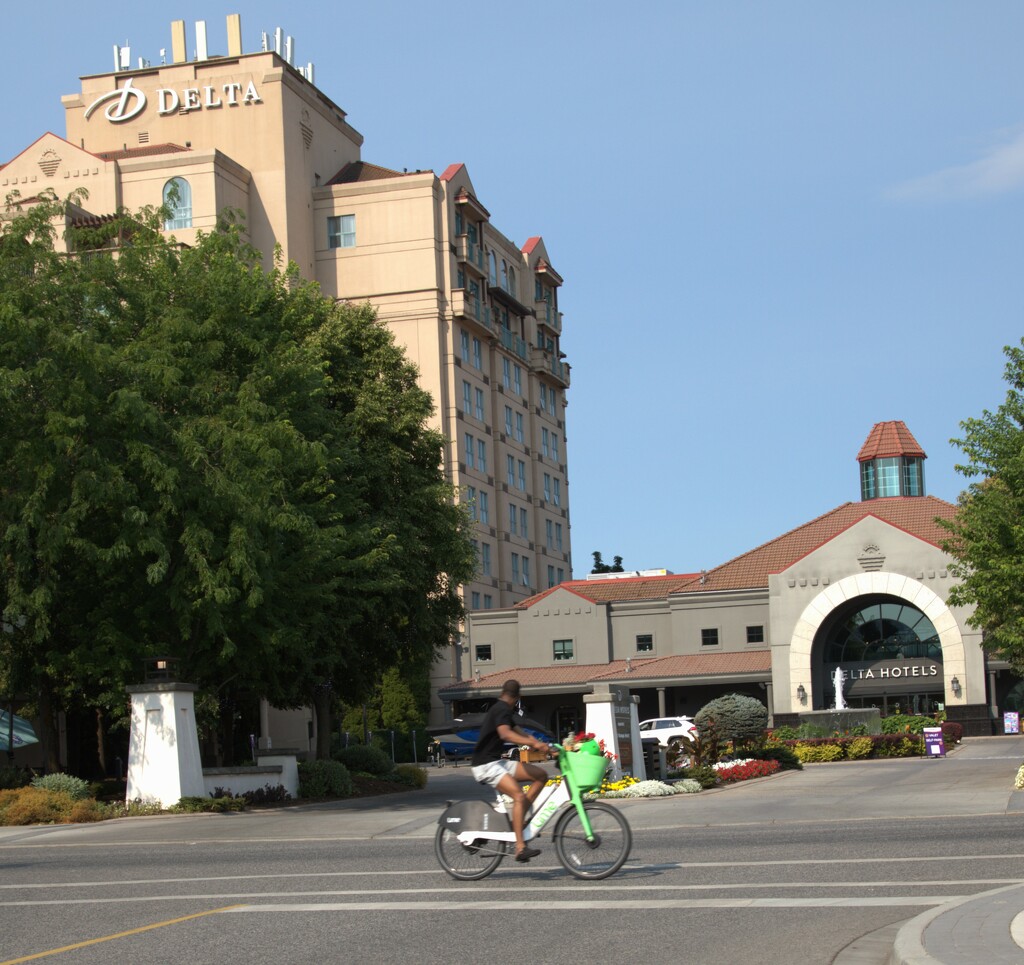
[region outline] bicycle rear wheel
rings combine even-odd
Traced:
[[[624,816],[615,808],[602,802],[587,802],[583,806],[594,834],[593,840],[588,841],[583,825],[575,807],[566,810],[559,819],[553,833],[558,859],[566,870],[577,877],[587,879],[602,879],[616,872],[628,858],[632,842],[631,830]]]
[[[490,875],[498,866],[507,852],[507,842],[484,839],[467,846],[460,842],[456,833],[445,827],[439,825],[435,838],[435,854],[442,868],[451,876],[460,880],[478,880]]]

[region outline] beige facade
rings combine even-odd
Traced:
[[[481,570],[464,591],[468,608],[505,607],[572,576],[565,412],[569,370],[561,348],[562,318],[558,305],[560,278],[539,235],[515,244],[494,225],[462,163],[442,171],[396,172],[361,161],[362,136],[348,124],[345,113],[274,49],[243,54],[239,19],[228,17],[227,55],[187,61],[184,23],[172,24],[171,63],[82,77],[81,92],[64,97],[66,138],[49,133],[0,168],[0,192],[27,200],[50,188],[62,197],[84,187],[78,218],[86,220],[170,201],[173,210],[167,231],[184,244],[194,243],[197,231],[212,231],[225,208],[239,212],[248,237],[271,267],[276,246],[331,298],[373,303],[419,369],[422,383],[435,400],[435,424],[451,442],[444,467],[475,515]],[[464,648],[457,644],[437,666],[436,686],[465,676]]]
[[[847,504],[705,573],[573,581],[504,610],[472,614],[467,633],[473,672],[468,679],[441,692],[452,711],[474,708],[497,693],[504,678],[515,676],[524,686],[524,705],[531,718],[555,730],[583,713],[582,696],[599,683],[627,687],[639,696],[641,718],[695,713],[711,698],[732,691],[762,699],[775,723],[795,722],[801,712],[835,707],[835,672],[842,672],[845,701],[852,706],[877,706],[882,713],[943,711],[969,733],[990,733],[1001,707],[1018,711],[1021,689],[1007,664],[985,654],[980,632],[967,624],[971,612],[947,603],[955,579],[941,545],[945,532],[935,519],[953,517],[955,506],[923,494],[923,454],[901,423],[881,423],[872,434],[898,441],[889,454],[863,456],[862,469],[888,473],[887,481],[912,479],[916,495],[899,495],[900,487],[872,491],[860,502]]]

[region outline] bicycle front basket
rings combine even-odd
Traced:
[[[581,790],[590,790],[600,786],[609,762],[608,758],[587,753],[573,752],[567,752],[563,756],[562,768],[568,775],[573,783]]]

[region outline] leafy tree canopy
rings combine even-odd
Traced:
[[[591,573],[598,574],[623,572],[623,558],[620,556],[613,557],[613,563],[609,564],[604,561],[600,551],[595,551],[592,553],[594,564]]]
[[[267,273],[237,227],[227,222],[185,249],[160,234],[158,212],[114,218],[98,235],[73,226],[73,207],[50,196],[22,208],[10,203],[0,239],[0,673],[7,687],[40,694],[40,707],[123,705],[125,684],[137,679],[140,657],[177,656],[184,677],[208,688],[241,687],[287,707],[312,701],[324,715],[338,695],[358,698],[396,661],[428,656],[447,641],[463,611],[456,587],[473,573],[467,522],[440,470],[444,439],[428,427],[432,401],[417,385],[416,372],[369,307],[333,304],[291,267]],[[56,224],[66,224],[70,256],[58,251]]]
[[[1008,659],[1019,673],[1024,671],[1024,393],[1024,340],[1021,347],[1006,347],[1005,380],[1009,386],[1004,403],[994,412],[984,411],[980,417],[962,421],[963,438],[953,440],[967,458],[956,470],[974,480],[959,497],[956,517],[951,521],[938,520],[951,532],[943,547],[956,561],[950,570],[961,580],[950,592],[950,605],[975,608],[968,623],[984,632],[984,646]]]

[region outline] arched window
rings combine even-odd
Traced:
[[[174,230],[192,227],[192,205],[191,188],[188,181],[180,177],[176,177],[166,182],[163,189],[162,202],[168,212],[164,226],[165,230]]]
[[[502,258],[501,265],[501,287],[508,292],[508,267],[506,261]]]
[[[827,631],[824,661],[830,664],[912,658],[925,658],[938,662],[942,662],[942,650],[938,634],[930,620],[922,611],[900,599],[893,597],[870,597],[856,602],[838,614]]]
[[[497,265],[495,255],[493,251],[488,251],[489,284],[496,286],[497,284]]]
[[[518,294],[516,282],[516,275],[514,267],[509,266],[508,270],[507,285],[507,290],[513,297],[518,299]]]

